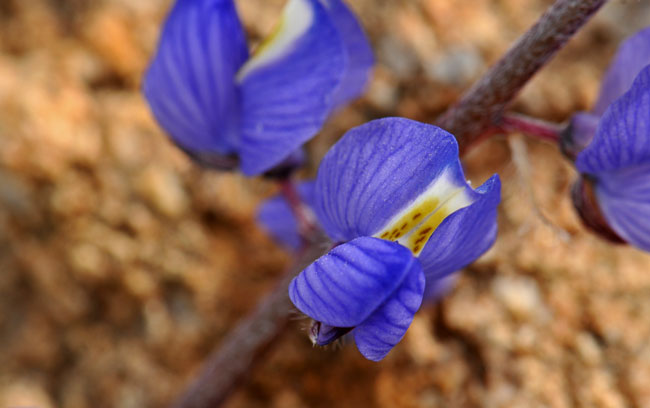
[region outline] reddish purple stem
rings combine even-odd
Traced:
[[[558,144],[563,130],[562,126],[557,124],[548,122],[518,114],[505,114],[502,119],[499,126],[502,131],[507,133],[518,132],[557,144]]]
[[[313,213],[302,200],[297,190],[295,183],[289,178],[288,178],[280,182],[281,191],[288,203],[298,223],[298,231],[302,239],[305,244],[309,243],[317,228],[315,224]]]

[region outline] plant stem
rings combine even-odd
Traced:
[[[518,114],[504,114],[500,122],[499,127],[501,130],[507,133],[518,132],[557,144],[559,143],[560,138],[563,127],[559,124],[547,122],[539,119],[533,118]]]
[[[505,55],[453,106],[437,121],[438,125],[455,135],[458,140],[461,154],[482,139],[494,133],[497,129],[505,108],[509,105],[523,87],[566,43],[590,18],[608,0],[557,0],[531,29],[523,35]]]
[[[280,182],[281,191],[293,213],[298,223],[298,231],[303,241],[303,244],[307,244],[311,239],[317,229],[315,221],[315,217],[310,209],[303,202],[297,190],[295,183],[291,179],[287,178]]]
[[[201,372],[171,407],[178,408],[207,408],[216,407],[225,402],[240,383],[245,379],[252,369],[283,331],[289,322],[290,312],[293,306],[288,296],[288,287],[293,277],[320,256],[328,248],[323,245],[315,243],[305,249],[297,262],[277,284],[275,288],[259,302],[254,310],[232,330],[208,358]]]

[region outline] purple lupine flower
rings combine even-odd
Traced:
[[[624,42],[605,76],[597,103],[590,113],[583,112],[574,116],[570,127],[563,139],[563,147],[569,156],[576,157],[576,167],[582,175],[573,190],[574,204],[586,225],[603,237],[615,242],[625,242],[650,252],[650,222],[646,222],[650,216],[650,28],[646,28]]]
[[[289,0],[277,30],[249,56],[245,34],[232,0],[177,0],[162,30],[159,46],[144,79],[143,90],[156,119],[178,145],[199,162],[218,168],[232,169],[239,165],[246,176],[259,174],[300,157],[296,150],[319,131],[327,117],[335,108],[359,95],[367,82],[373,61],[371,49],[358,21],[342,0]]]
[[[607,237],[622,240],[646,251],[650,251],[650,64],[641,71],[628,91],[609,106],[599,122],[594,140],[577,156],[576,165],[582,176],[575,188],[576,205],[586,223]]]
[[[316,344],[324,345],[349,332],[354,338],[360,352],[370,360],[379,361],[401,340],[423,300],[435,297],[448,283],[449,275],[474,261],[492,245],[496,236],[496,212],[500,197],[500,179],[495,175],[474,191],[466,181],[458,157],[458,145],[452,135],[437,127],[399,118],[389,118],[370,122],[350,131],[330,150],[321,163],[314,188],[312,205],[321,226],[336,245],[331,251],[314,262],[292,281],[289,291],[291,300],[298,309],[316,321],[312,328],[311,338]]]
[[[572,117],[569,129],[562,138],[562,148],[569,157],[574,158],[590,144],[596,134],[596,130],[602,117],[611,104],[629,90],[636,77],[644,67],[650,64],[650,26],[629,38],[620,45],[618,51],[604,77],[599,96],[591,112],[579,112]]]

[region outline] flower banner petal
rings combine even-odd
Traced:
[[[234,81],[235,75],[248,57],[246,38],[232,0],[179,0],[173,7],[162,30],[157,52],[144,78],[143,91],[155,117],[176,143],[189,152],[215,153],[226,154],[235,152],[238,144],[239,132],[237,120],[239,113],[239,102]]]
[[[649,65],[640,72],[629,91],[611,105],[607,110],[601,120],[593,141],[587,148],[580,153],[576,161],[576,167],[582,173],[590,174],[597,179],[609,172],[632,166],[640,165],[650,162],[650,67]]]
[[[321,0],[335,25],[344,43],[346,54],[346,61],[345,74],[333,98],[333,102],[335,106],[340,106],[359,96],[363,91],[367,84],[370,78],[372,68],[374,64],[374,56],[368,40],[357,18],[343,0]]]
[[[290,0],[285,9],[283,20],[277,31],[241,69],[237,75],[242,101],[241,131],[242,139],[240,152],[242,171],[248,175],[255,175],[270,169],[318,132],[332,109],[334,94],[344,75],[345,61],[345,49],[334,24],[319,0]]]
[[[419,264],[416,262],[412,272],[408,274],[401,285],[371,316],[353,330],[355,342],[361,354],[369,360],[376,361],[383,359],[386,355],[403,337],[411,323],[422,302],[425,285],[425,279]]]
[[[467,185],[458,157],[458,146],[454,136],[437,127],[402,118],[386,118],[370,122],[349,131],[328,153],[323,160],[318,171],[316,194],[316,211],[320,222],[330,237],[338,241],[347,241],[357,237],[373,235],[402,209],[412,202],[444,173],[454,185],[463,186]]]
[[[299,248],[301,244],[301,239],[299,234],[297,221],[285,197],[281,195],[277,195],[263,202],[258,211],[257,221],[275,240],[288,247],[295,250]],[[298,187],[298,193],[301,199],[308,207],[313,208],[315,181],[302,182]]]
[[[598,115],[602,115],[606,110],[609,105],[625,93],[633,83],[635,78],[644,67],[650,64],[650,27],[648,27],[623,42],[619,47],[618,52],[604,77],[598,101],[595,105],[593,112]]]
[[[500,201],[501,184],[498,175],[495,175],[474,191],[480,196],[473,204],[454,213],[444,220],[426,244],[420,257],[420,261],[427,280],[427,297],[436,293],[436,286],[440,280],[472,263],[492,246],[496,238],[497,232],[497,208]]]
[[[421,273],[420,264],[408,249],[398,244],[376,238],[362,237],[336,247],[306,268],[290,283],[289,292],[291,300],[298,309],[313,319],[331,326],[340,327],[354,327],[366,320],[381,305],[390,298],[410,275]]]

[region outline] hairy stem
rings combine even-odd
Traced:
[[[462,153],[478,141],[498,131],[503,112],[527,82],[546,64],[607,0],[557,0],[532,28],[522,36],[506,54],[453,106],[438,120],[438,125],[456,136]]]
[[[174,404],[174,408],[207,408],[216,407],[223,403],[246,377],[254,366],[277,339],[289,322],[290,312],[293,306],[288,296],[288,286],[292,279],[308,265],[324,253],[327,247],[320,244],[312,244],[304,251],[296,263],[269,294],[259,301],[255,309],[231,331],[207,360],[199,375],[192,382]]]

